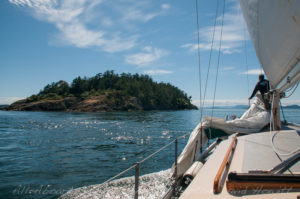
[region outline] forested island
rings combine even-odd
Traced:
[[[93,77],[87,78],[78,77],[74,79],[70,85],[67,82],[63,80],[46,85],[38,94],[35,94],[27,98],[16,102],[7,107],[2,108],[2,110],[29,111],[59,111],[82,112],[94,112],[117,111],[153,110],[179,110],[196,109],[198,108],[191,103],[191,97],[188,97],[186,93],[174,86],[168,83],[158,83],[153,81],[152,78],[146,75],[123,73],[119,75],[110,70],[103,73],[100,73]]]

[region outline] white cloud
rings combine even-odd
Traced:
[[[249,39],[248,35],[244,36],[246,31],[244,22],[243,18],[241,14],[238,10],[239,9],[237,5],[234,5],[231,9],[231,13],[224,14],[224,21],[222,37],[222,41],[221,52],[225,54],[231,54],[236,52],[240,52],[240,48],[244,45],[244,41]],[[199,32],[201,40],[199,46],[201,51],[209,51],[211,48],[211,41],[213,36],[214,28],[213,26],[209,26],[202,28],[200,28]],[[218,24],[215,28],[215,32],[213,50],[218,51],[219,49],[219,45],[221,33],[221,28],[222,30],[221,24],[222,16],[219,16],[217,20]],[[197,50],[198,46],[197,44],[189,44],[185,44],[181,47],[187,48],[192,51]]]
[[[162,4],[161,7],[163,9],[170,9],[170,4]]]
[[[264,74],[264,71],[261,69],[253,69],[246,71],[239,74],[248,75],[246,74],[251,75],[257,75]]]
[[[119,0],[118,2],[114,2],[103,0],[19,0],[9,0],[9,2],[29,11],[37,20],[45,21],[54,25],[58,31],[51,37],[55,40],[50,42],[59,45],[68,45],[75,46],[79,48],[95,48],[107,52],[116,52],[128,50],[136,46],[139,37],[137,32],[132,30],[127,26],[135,26],[135,23],[144,23],[162,14],[167,6],[159,7],[153,9],[153,12],[145,12],[148,10],[149,2],[145,1],[129,1]]]
[[[126,14],[124,15],[123,20],[124,21],[128,22],[129,21],[141,21],[146,22],[150,20],[159,15],[161,14],[159,13],[147,13],[149,14],[144,13],[140,10],[138,10],[133,8],[129,10],[126,10]]]
[[[157,61],[163,57],[167,56],[169,53],[169,52],[163,49],[155,48],[153,48],[149,46],[148,46],[143,49],[144,52],[128,55],[125,58],[126,63],[133,65],[136,65],[141,67],[144,66],[148,66],[154,62]]]
[[[121,14],[122,12],[122,22],[126,23],[139,22],[147,22],[153,19],[164,14],[166,10],[170,9],[170,4],[162,4],[159,9],[156,8],[152,10],[154,11],[149,12],[149,8],[153,6],[149,3],[152,1],[145,1],[139,0],[141,1],[134,1],[135,3],[129,5],[125,3],[126,1],[121,2],[124,4],[119,4],[119,5],[118,9]]]
[[[108,17],[106,17],[101,20],[102,25],[107,26],[113,26],[114,24],[114,22]]]
[[[143,72],[146,74],[152,75],[156,75],[169,74],[173,73],[174,72],[167,70],[147,70]]]
[[[235,67],[223,67],[219,69],[222,71],[231,71],[235,69]]]

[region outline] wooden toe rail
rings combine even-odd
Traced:
[[[213,190],[215,194],[219,193],[221,192],[221,188],[222,176],[223,178],[225,168],[230,164],[233,154],[235,147],[236,147],[237,137],[238,134],[236,133],[234,136],[232,141],[229,147],[221,165],[215,177],[214,181]]]

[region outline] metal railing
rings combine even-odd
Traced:
[[[168,147],[174,143],[174,170],[173,179],[174,181],[172,186],[173,192],[173,194],[176,194],[177,182],[176,184],[177,170],[177,166],[178,148],[178,139],[184,138],[186,137],[186,133],[185,135],[178,137],[177,137],[171,142],[167,144],[142,160],[136,163],[130,167],[116,175],[104,182],[103,184],[108,183],[112,181],[126,173],[134,168],[135,168],[135,178],[134,195],[134,199],[138,199],[139,191],[139,187],[140,169],[140,165],[157,154],[164,150]]]

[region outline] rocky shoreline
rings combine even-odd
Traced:
[[[142,105],[138,101],[136,97],[131,97],[127,100],[121,103],[117,103],[114,99],[107,100],[106,95],[101,95],[97,96],[94,96],[88,99],[82,99],[75,97],[68,97],[63,99],[57,100],[44,100],[32,102],[28,102],[26,99],[20,100],[12,104],[12,105],[0,108],[0,110],[13,111],[54,111],[77,112],[102,112],[125,111],[141,111],[145,110]],[[184,109],[187,110],[196,109],[198,108],[193,105]],[[166,110],[158,107],[152,110]]]

